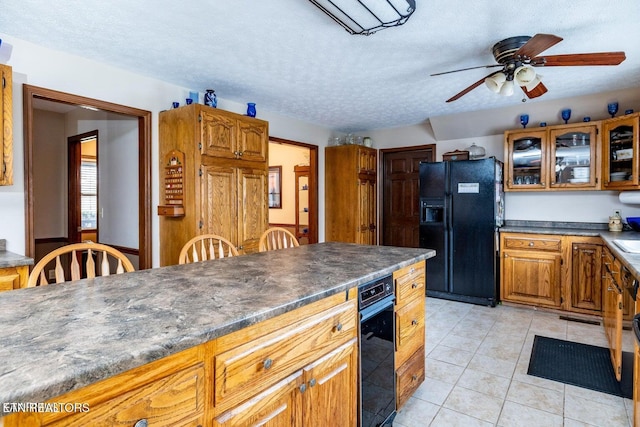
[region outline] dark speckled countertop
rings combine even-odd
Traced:
[[[389,274],[397,269],[434,256],[434,250],[334,243],[322,243],[283,250],[154,269],[57,285],[0,292],[0,417],[3,402],[40,402],[202,343]]]
[[[17,266],[34,265],[34,259],[25,256],[6,251],[6,239],[0,239],[0,268],[19,267]]]

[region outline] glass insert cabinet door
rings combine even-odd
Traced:
[[[597,126],[591,124],[590,126],[564,127],[549,130],[550,148],[550,187],[578,187],[595,188],[598,183],[596,166],[597,162]]]
[[[546,130],[542,130],[523,132],[514,132],[509,134],[506,141],[507,145],[507,160],[508,165],[506,185],[511,189],[521,189],[525,190],[544,189],[547,185],[546,152]]]
[[[604,165],[603,176],[605,188],[635,188],[638,184],[638,117],[635,115],[630,117],[623,117],[605,121],[603,129],[604,145]]]

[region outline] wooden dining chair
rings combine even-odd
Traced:
[[[98,256],[100,276],[107,276],[111,274],[111,264],[115,265],[115,274],[127,272],[131,272],[135,270],[130,260],[122,253],[116,249],[107,245],[93,242],[84,242],[80,243],[71,244],[58,248],[45,255],[34,267],[28,279],[27,287],[45,286],[49,284],[45,271],[47,266],[50,262],[55,260],[55,265],[54,269],[55,275],[55,283],[61,283],[67,281],[73,281],[83,278],[93,278],[97,276],[96,263],[94,259],[94,254]],[[61,259],[66,255],[70,255],[69,266],[68,280],[65,276],[65,271]],[[84,264],[84,269],[81,269],[79,259],[86,251],[86,261]]]
[[[259,251],[262,252],[300,246],[299,243],[293,233],[286,229],[281,227],[271,227],[263,233],[259,241]]]
[[[203,234],[190,239],[183,247],[179,256],[179,264],[183,264],[227,257],[238,256],[239,252],[233,243],[221,236],[213,234]]]

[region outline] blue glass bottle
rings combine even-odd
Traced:
[[[216,108],[217,108],[217,97],[214,90],[208,89],[207,88],[204,98],[204,104],[211,107]]]
[[[254,117],[256,117],[256,104],[254,103],[248,103],[247,106],[247,116]]]

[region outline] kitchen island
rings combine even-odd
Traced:
[[[0,332],[0,404],[20,402],[44,402],[144,366],[161,366],[163,360],[173,361],[174,356],[211,343],[212,348],[198,349],[199,354],[205,353],[204,371],[209,368],[206,355],[222,348],[219,338],[228,336],[250,340],[257,336],[256,325],[294,313],[303,313],[306,308],[320,306],[330,298],[354,305],[355,287],[436,255],[433,250],[332,243],[322,243],[283,250],[161,268],[38,288],[23,289],[0,294],[0,321],[4,325]],[[205,389],[206,404],[215,399],[199,379],[196,390]],[[322,312],[319,308],[308,317],[318,317],[318,324],[322,324]],[[2,405],[0,416],[13,411]],[[207,373],[204,381],[214,383],[213,378]],[[343,314],[351,326],[350,314]],[[201,356],[188,353],[195,360]],[[216,374],[216,388],[221,383]],[[337,312],[332,319],[343,315]]]

